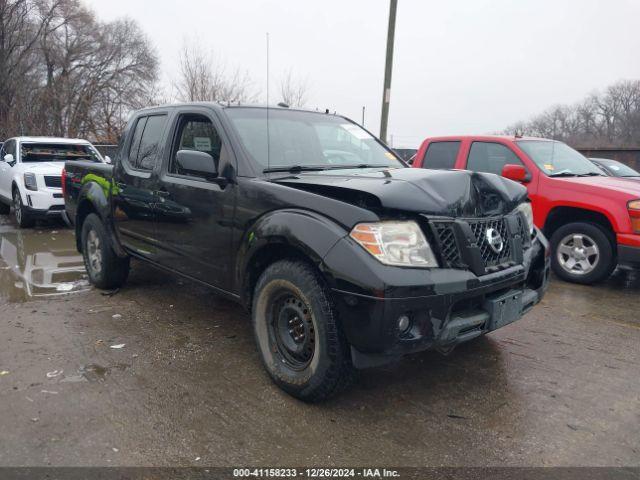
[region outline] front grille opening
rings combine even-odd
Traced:
[[[459,248],[457,243],[452,225],[444,223],[436,223],[434,224],[437,234],[440,248],[440,252],[443,260],[448,266],[455,267],[461,266],[462,263]]]
[[[47,187],[56,188],[61,188],[62,186],[61,176],[45,176],[44,179],[45,180],[45,184]]]
[[[446,268],[465,269],[469,268],[469,262],[477,262],[476,256],[479,252],[482,262],[483,271],[475,274],[484,275],[497,272],[516,265],[514,249],[515,242],[521,242],[524,249],[532,243],[527,237],[525,220],[518,214],[517,222],[513,222],[510,216],[482,218],[472,218],[456,220],[450,219],[430,219],[431,229],[425,229],[435,238],[442,264]],[[502,248],[493,249],[487,237],[489,233],[498,234],[502,240]],[[466,228],[465,223],[470,228]]]
[[[499,219],[477,220],[468,222],[475,238],[475,244],[480,250],[485,267],[491,267],[499,265],[506,262],[511,259],[511,249],[509,240],[510,238],[504,217]],[[486,239],[486,232],[490,229],[494,229],[499,233],[502,239],[502,250],[498,252],[494,251]]]

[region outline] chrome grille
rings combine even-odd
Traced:
[[[468,223],[473,233],[476,246],[480,249],[483,261],[486,267],[490,267],[502,264],[510,260],[511,258],[510,238],[504,217],[496,219],[488,219],[470,220]],[[486,238],[486,232],[491,228],[495,229],[501,236],[503,243],[503,249],[499,252],[494,252]]]
[[[443,267],[459,269],[469,269],[478,275],[482,275],[498,271],[514,265],[516,260],[520,255],[518,242],[522,242],[522,248],[528,248],[527,237],[524,233],[526,226],[524,220],[518,216],[516,221],[508,216],[503,217],[455,219],[429,219],[432,233],[436,241]],[[502,250],[496,251],[492,248],[488,238],[488,229],[494,229],[493,236],[497,232],[502,239]]]

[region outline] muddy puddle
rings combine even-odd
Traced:
[[[0,303],[13,302],[22,302],[32,299],[53,298],[89,290],[90,286],[81,255],[76,250],[73,232],[61,225],[52,228],[18,229],[5,223],[0,225]]]

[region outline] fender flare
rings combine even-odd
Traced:
[[[270,247],[278,246],[289,247],[305,255],[320,271],[323,259],[333,246],[348,234],[345,229],[323,215],[304,209],[289,208],[266,213],[245,230],[239,246],[235,269],[235,279],[236,291],[240,292],[241,298],[245,301],[249,266],[253,264],[260,252]]]
[[[552,203],[544,215],[544,225],[540,228],[543,230],[547,227],[547,223],[555,210],[565,208],[571,208],[599,214],[603,215],[609,222],[612,228],[614,234],[622,230],[622,227],[615,215],[612,215],[610,209],[604,208],[598,205],[597,202],[587,204],[583,202],[563,201],[562,202]]]
[[[79,221],[78,217],[84,210],[83,206],[87,204],[91,204],[91,209],[99,216],[112,239],[112,245],[117,255],[123,257],[127,255],[120,243],[113,226],[113,217],[111,211],[111,206],[109,200],[109,191],[104,185],[100,185],[93,180],[85,178],[77,198],[76,218],[75,223],[77,251],[81,251],[81,243],[82,222]]]

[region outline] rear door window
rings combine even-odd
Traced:
[[[147,117],[140,117],[137,121],[136,125],[132,139],[129,149],[128,159],[130,166],[136,167],[137,162],[137,158],[141,139],[147,119]]]
[[[455,168],[456,160],[460,146],[460,141],[444,141],[440,142],[433,142],[429,144],[422,167],[430,169],[451,169]]]
[[[501,175],[503,168],[506,164],[524,165],[514,152],[506,146],[502,144],[493,142],[473,142],[469,152],[467,164],[467,169],[472,171],[490,173]]]
[[[136,168],[143,170],[153,170],[158,160],[158,152],[167,118],[167,115],[157,115],[148,117],[140,142],[137,157]]]

